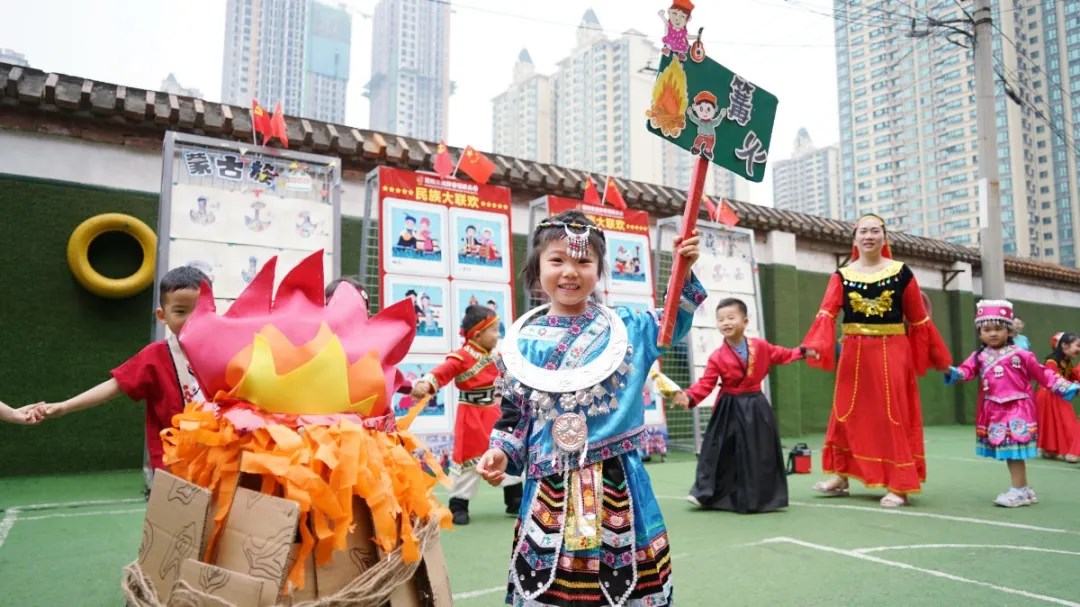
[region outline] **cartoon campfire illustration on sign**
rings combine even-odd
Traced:
[[[671,61],[668,65],[659,75],[653,86],[651,107],[645,112],[651,127],[660,130],[665,137],[679,138],[686,124],[687,88],[686,74],[679,61]]]
[[[212,564],[226,522],[244,487],[297,504],[299,510],[295,557],[290,559],[281,593],[302,589],[313,573],[304,567],[322,567],[356,539],[350,535],[368,529],[367,538],[383,554],[396,553],[405,564],[418,562],[425,548],[423,538],[437,537],[437,526],[450,527],[449,511],[432,496],[436,482],[447,482],[437,461],[407,429],[423,402],[400,421],[394,417],[390,396],[406,382],[395,366],[407,353],[415,334],[416,316],[410,301],[400,302],[369,318],[362,294],[348,283],[341,283],[324,305],[322,251],[303,260],[283,278],[274,294],[276,258],[269,260],[224,315],[216,314],[212,289],[204,282],[197,307],[179,335],[179,343],[208,402],[190,402],[164,433],[165,461],[173,475],[210,491],[213,503],[203,553],[193,557]],[[358,511],[369,520],[356,520]]]

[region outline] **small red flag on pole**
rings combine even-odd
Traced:
[[[253,142],[258,145],[259,141],[254,137],[257,135],[262,135],[264,144],[272,135],[270,121],[270,116],[254,97],[251,101],[251,115],[253,135]]]
[[[721,203],[716,214],[716,221],[725,225],[732,227],[739,223],[740,219],[725,199],[721,199]]]
[[[582,198],[583,202],[596,205],[602,205],[602,200],[590,175],[586,175],[586,179]]]
[[[444,141],[440,141],[438,145],[437,152],[434,159],[433,166],[436,173],[442,178],[448,178],[454,171],[454,166],[448,149]]]
[[[609,203],[616,208],[622,210],[627,210],[627,206],[616,185],[613,177],[608,176],[606,180],[605,189],[602,203]]]
[[[469,176],[474,181],[481,184],[486,184],[497,168],[495,163],[486,156],[467,145],[458,163],[458,168]]]
[[[270,121],[270,131],[271,137],[277,137],[285,148],[289,148],[287,129],[280,100],[276,105],[274,113]]]

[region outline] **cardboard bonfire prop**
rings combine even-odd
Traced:
[[[406,354],[415,334],[415,311],[407,300],[368,318],[362,294],[343,283],[324,306],[322,252],[306,259],[284,277],[274,297],[275,258],[269,261],[224,315],[216,314],[212,290],[204,282],[197,307],[179,335],[179,345],[208,402],[190,402],[163,435],[170,474],[159,470],[154,479],[138,559],[125,568],[123,587],[129,605],[237,606],[294,605],[450,605],[449,585],[438,539],[439,527],[450,527],[450,513],[432,496],[435,483],[446,481],[434,456],[407,430],[422,403],[401,420],[395,420],[390,397],[405,381],[395,366]]]

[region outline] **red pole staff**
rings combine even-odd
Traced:
[[[666,293],[662,323],[657,341],[658,347],[666,348],[671,345],[680,298],[687,272],[686,261],[676,250]],[[709,167],[709,161],[699,155],[694,166],[683,219],[681,236],[683,240],[688,239],[696,228],[705,180]]]

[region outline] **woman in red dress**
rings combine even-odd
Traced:
[[[1039,387],[1036,392],[1038,431],[1037,445],[1045,458],[1052,459],[1061,459],[1069,463],[1080,463],[1080,423],[1071,402],[1065,400],[1052,391]],[[1074,359],[1080,355],[1080,338],[1076,334],[1058,332],[1051,339],[1052,352],[1045,362],[1045,366],[1069,381],[1080,381],[1080,370],[1074,367]]]
[[[913,272],[903,263],[892,259],[884,221],[875,215],[866,215],[856,223],[851,262],[832,275],[817,316],[803,344],[821,354],[820,358],[807,361],[812,366],[837,372],[834,396],[823,452],[824,470],[834,476],[813,486],[816,491],[832,496],[848,495],[848,478],[856,478],[868,487],[885,487],[889,492],[879,501],[884,508],[908,505],[908,494],[918,492],[926,476],[921,409],[916,377],[931,368],[945,370],[951,365],[951,356],[930,319]],[[843,310],[843,340],[837,367],[834,346],[837,316]]]

